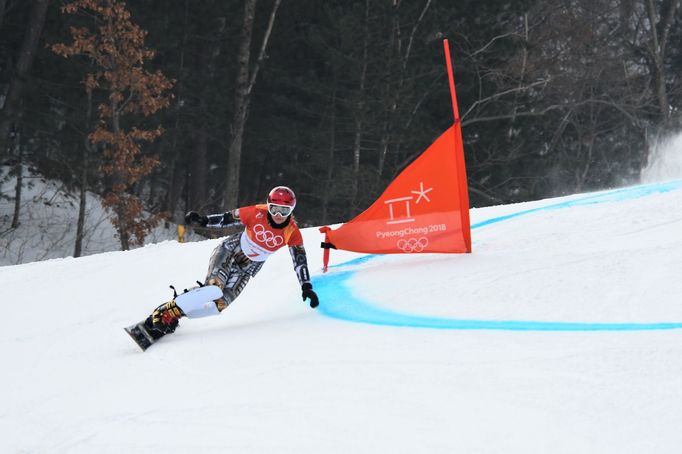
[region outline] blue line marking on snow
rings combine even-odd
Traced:
[[[396,312],[376,307],[353,295],[348,282],[357,271],[352,270],[340,271],[314,277],[315,290],[320,294],[322,302],[318,308],[319,312],[326,316],[347,321],[380,325],[419,328],[468,330],[559,331],[625,331],[682,329],[682,322],[640,323],[595,323],[536,321],[457,319],[423,316]],[[663,183],[652,184],[614,190],[541,207],[524,210],[514,213],[489,219],[472,225],[472,229],[478,228],[539,212],[573,207],[635,199],[657,193],[663,193],[682,189],[682,180]],[[373,260],[378,255],[368,255],[333,266],[329,268],[350,268]]]
[[[663,183],[652,184],[614,190],[554,204],[536,208],[524,210],[514,213],[490,219],[471,225],[471,230],[481,227],[497,223],[518,217],[540,212],[580,206],[584,206],[610,202],[616,202],[635,199],[647,196],[652,194],[670,192],[676,190],[682,189],[682,180]]]
[[[323,303],[318,307],[318,311],[327,316],[343,320],[380,325],[420,328],[472,330],[504,330],[527,331],[620,331],[677,329],[682,328],[682,323],[594,323],[494,320],[456,319],[423,316],[401,313],[375,307],[353,296],[346,282],[352,277],[355,272],[347,271],[334,274],[332,279],[315,280],[315,288],[324,298]],[[334,298],[328,298],[332,293]]]

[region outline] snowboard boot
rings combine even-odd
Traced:
[[[179,319],[185,315],[179,307],[178,308],[174,299],[161,305],[153,311],[153,312],[144,322],[145,327],[154,339],[158,339],[166,335],[174,332],[179,323]]]

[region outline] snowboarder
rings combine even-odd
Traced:
[[[165,335],[174,332],[178,325],[178,320],[183,317],[195,318],[219,314],[237,298],[252,277],[258,273],[268,257],[286,244],[292,256],[294,268],[301,286],[303,300],[309,299],[311,308],[316,308],[320,302],[312,287],[301,233],[292,214],[296,204],[296,197],[292,190],[284,186],[277,186],[270,191],[266,203],[239,208],[220,214],[205,216],[193,211],[188,212],[185,217],[186,224],[210,228],[220,228],[242,224],[246,227],[243,232],[227,236],[214,251],[210,259],[208,271],[204,285],[220,287],[222,295],[213,301],[197,303],[178,304],[175,298],[155,309],[144,323],[144,328],[156,340]]]

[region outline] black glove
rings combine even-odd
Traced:
[[[185,223],[188,225],[192,225],[196,224],[205,227],[208,223],[208,218],[204,216],[200,216],[197,212],[191,211],[185,215]]]
[[[319,300],[317,295],[312,289],[312,284],[308,283],[304,283],[302,286],[302,298],[304,302],[308,297],[310,300],[310,308],[316,308],[319,304]]]

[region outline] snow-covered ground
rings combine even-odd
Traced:
[[[203,279],[210,253],[218,240],[181,244],[169,241],[126,252],[109,252],[76,259],[66,258],[0,268],[2,307],[0,395],[0,452],[7,453],[349,453],[678,453],[682,440],[682,181],[472,211],[473,253],[468,255],[370,256],[333,250],[330,272],[321,274],[320,234],[314,229],[304,231],[315,285],[322,302],[317,311],[303,304],[287,251],[277,252],[234,304],[218,317],[182,321],[178,331],[142,354],[121,328],[146,316],[152,308],[171,297],[170,284],[183,288]]]

